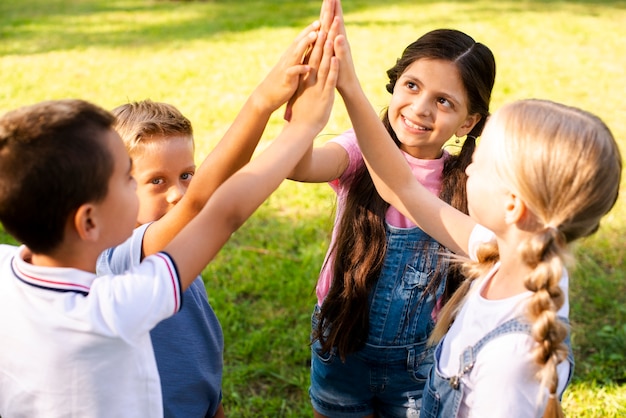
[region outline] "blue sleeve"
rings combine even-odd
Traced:
[[[105,250],[98,258],[96,268],[96,273],[98,276],[107,275],[116,275],[124,273],[132,267],[138,266],[142,258],[142,244],[146,229],[151,224],[145,224],[136,228],[131,236],[124,242],[114,247]]]

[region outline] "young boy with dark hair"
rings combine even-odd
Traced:
[[[278,186],[302,156],[327,121],[333,101],[338,65],[323,30],[318,35],[309,60],[310,71],[300,84],[290,121],[267,149],[226,181],[192,220],[160,251],[146,256],[140,264],[121,275],[95,276],[96,260],[105,249],[117,246],[130,236],[137,220],[138,202],[130,158],[119,136],[112,127],[113,116],[96,106],[80,100],[47,101],[19,109],[0,117],[0,219],[6,230],[24,244],[19,247],[0,245],[0,415],[13,418],[40,416],[125,416],[158,417],[163,416],[160,385],[149,332],[159,322],[180,310],[182,295],[231,235]],[[308,46],[310,37],[305,35],[298,42]]]

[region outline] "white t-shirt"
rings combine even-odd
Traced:
[[[471,372],[463,376],[464,394],[459,413],[459,417],[541,417],[548,394],[547,388],[543,388],[543,396],[539,396],[540,382],[535,376],[539,369],[532,357],[531,351],[534,341],[531,336],[521,333],[513,333],[498,337],[485,345],[479,353]],[[439,372],[446,377],[456,375],[459,370],[460,356],[464,349],[475,344],[490,331],[507,321],[524,313],[526,302],[533,293],[529,291],[509,298],[497,300],[488,300],[481,296],[481,291],[497,271],[499,263],[483,278],[477,279],[452,325],[445,337],[439,361]],[[477,225],[470,239],[470,256],[475,259],[475,250],[478,244],[493,239],[493,234],[483,227]],[[565,295],[565,303],[558,312],[559,316],[567,318],[569,313],[568,292],[568,276],[565,270],[559,284]],[[570,363],[565,361],[557,366],[559,377],[559,386],[558,393],[562,393],[569,373]]]
[[[70,268],[54,268],[35,266],[23,260],[24,247],[0,245],[0,416],[13,418],[30,417],[162,417],[161,388],[149,332],[159,321],[172,315],[180,309],[181,289],[175,265],[167,254],[159,253],[146,258],[142,264],[123,275],[97,277],[92,273]]]

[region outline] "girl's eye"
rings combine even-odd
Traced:
[[[451,108],[453,107],[452,103],[448,100],[444,98],[439,98],[438,101],[440,104],[446,107]]]
[[[188,173],[184,173],[181,175],[181,179],[184,180],[191,180],[192,176],[193,178],[193,173],[189,172]]]
[[[411,90],[417,90],[418,87],[417,86],[415,83],[409,81],[409,82],[406,83],[407,88]]]
[[[150,181],[150,184],[156,185],[160,185],[164,183],[163,179],[159,178],[155,178]]]

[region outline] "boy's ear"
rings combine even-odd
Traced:
[[[74,216],[74,220],[73,224],[77,234],[81,240],[90,241],[96,241],[99,236],[99,224],[97,221],[97,209],[93,204],[87,203],[80,206],[77,210]]]
[[[474,114],[469,115],[463,124],[456,130],[455,136],[460,137],[466,136],[481,119],[481,115],[477,113]]]

